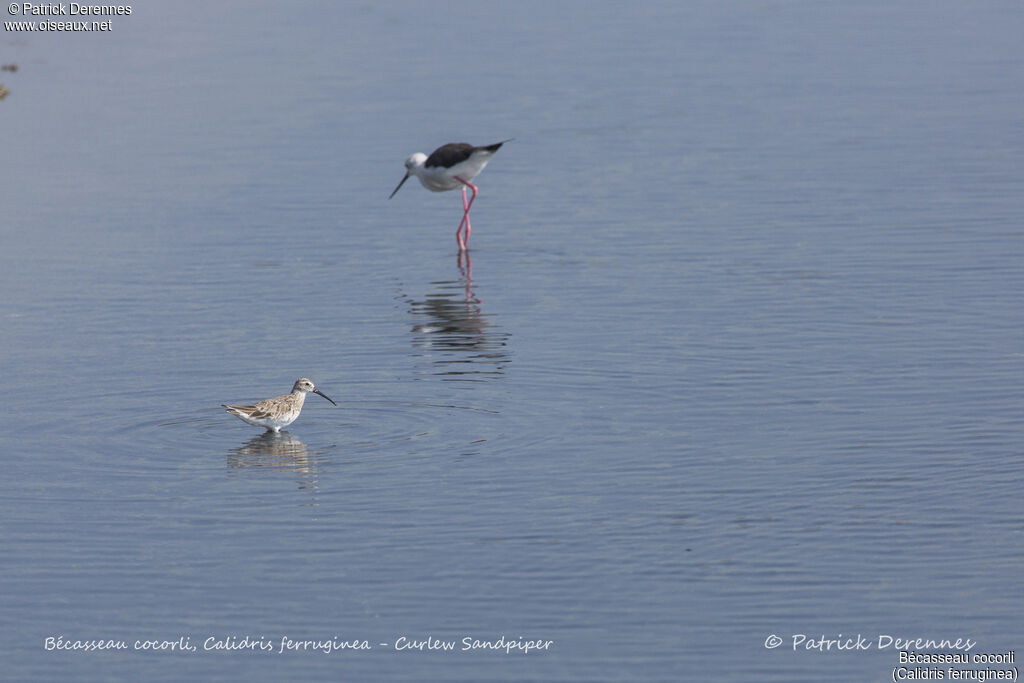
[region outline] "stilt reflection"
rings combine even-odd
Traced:
[[[472,264],[469,252],[459,252],[457,265],[460,276],[458,280],[433,282],[436,290],[418,301],[410,301],[410,311],[418,319],[412,328],[414,345],[430,358],[434,367],[434,373],[453,379],[472,381],[503,375],[505,365],[509,360],[507,346],[509,335],[494,322],[493,314],[485,313],[472,278]]]

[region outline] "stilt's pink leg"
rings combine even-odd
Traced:
[[[465,185],[462,189],[462,197],[464,209],[464,213],[456,232],[456,237],[460,252],[465,251],[466,247],[461,234],[463,224],[468,223],[468,208]],[[467,238],[468,236],[468,230],[467,232]]]
[[[461,250],[466,250],[468,247],[468,242],[471,230],[471,226],[469,216],[469,212],[473,202],[475,200],[478,190],[476,186],[468,182],[457,176],[454,176],[456,180],[463,184],[462,192],[463,196],[464,212],[463,218],[459,225],[456,236]],[[467,204],[466,194],[466,186],[472,190],[472,195]],[[466,228],[464,241],[459,235],[464,222]]]

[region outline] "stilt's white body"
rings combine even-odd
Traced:
[[[458,182],[457,177],[468,183],[472,181],[485,167],[494,153],[484,149],[477,149],[465,160],[450,167],[438,166],[423,166],[428,157],[422,153],[415,153],[406,160],[406,167],[411,174],[415,175],[426,189],[435,192],[447,191],[464,188],[466,184]]]

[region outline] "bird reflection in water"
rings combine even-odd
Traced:
[[[285,431],[280,433],[266,432],[250,439],[240,446],[231,450],[227,457],[228,468],[235,469],[266,468],[297,473],[299,476],[299,489],[317,489],[316,461],[308,454],[306,445],[293,435]]]
[[[439,288],[436,292],[429,294],[421,301],[410,301],[411,311],[419,320],[412,328],[414,344],[428,354],[436,368],[436,374],[469,381],[484,379],[488,376],[501,376],[504,371],[504,365],[509,359],[507,348],[508,335],[492,322],[492,314],[484,313],[481,300],[477,297],[472,278],[472,267],[469,252],[460,252],[457,261],[460,277],[458,281],[440,281],[432,283]]]

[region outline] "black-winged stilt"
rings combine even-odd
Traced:
[[[471,229],[469,217],[469,211],[479,189],[471,182],[484,168],[490,159],[508,139],[494,144],[483,146],[474,146],[467,143],[450,143],[437,148],[428,156],[420,152],[410,155],[405,162],[406,174],[389,197],[390,200],[410,176],[415,175],[426,189],[436,192],[446,191],[461,188],[463,201],[464,213],[456,232],[456,237],[460,251],[466,251]],[[466,187],[472,189],[472,195],[467,202]],[[462,236],[462,226],[465,225],[465,237]]]

